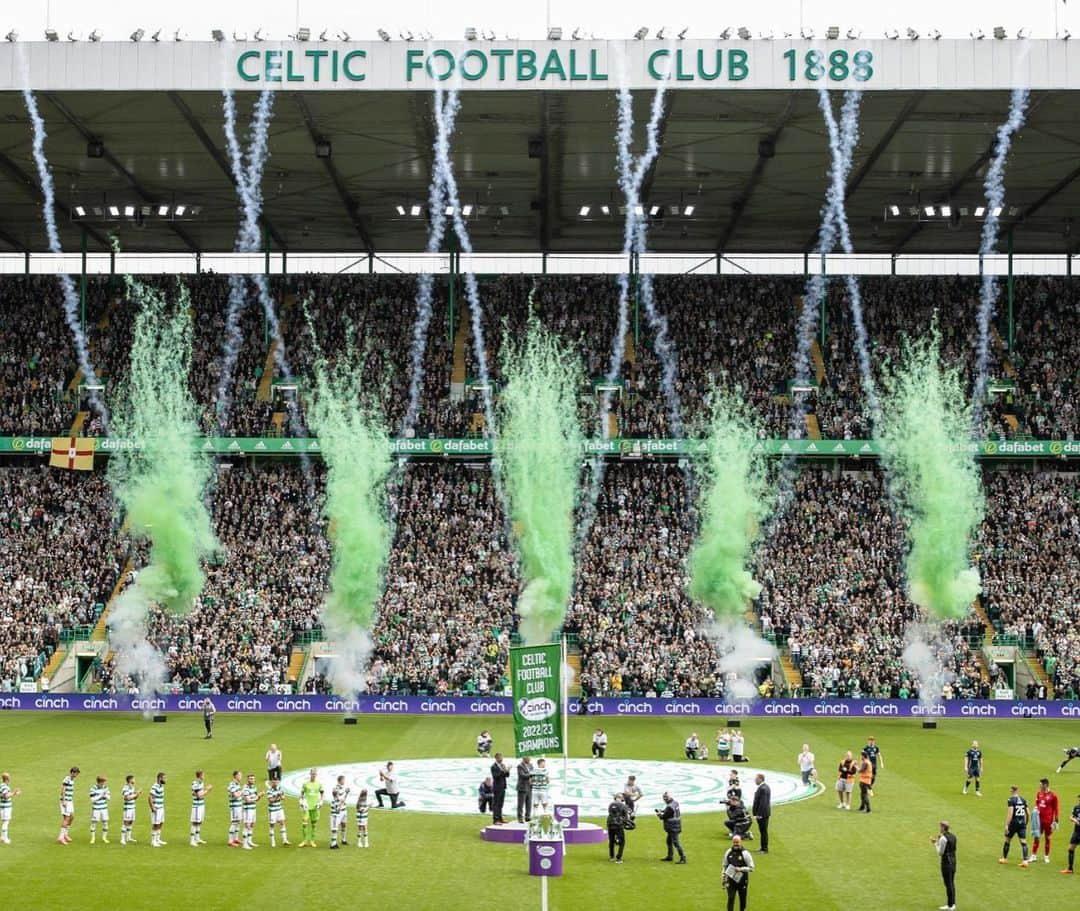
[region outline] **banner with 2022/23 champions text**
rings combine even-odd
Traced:
[[[531,755],[556,754],[563,752],[561,685],[561,646],[551,645],[514,647],[510,651],[511,679],[515,746],[514,755],[519,757]]]

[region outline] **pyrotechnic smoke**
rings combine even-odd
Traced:
[[[472,254],[473,248],[462,213],[458,188],[450,155],[449,137],[460,106],[458,91],[456,87],[450,89],[444,94],[441,88],[436,87],[436,119],[442,121],[435,146],[435,165],[439,180],[444,188],[446,205],[451,211],[450,219],[461,251],[467,255]],[[470,311],[474,357],[477,361],[478,377],[483,390],[482,399],[486,426],[490,435],[494,435],[495,417],[483,322],[483,315],[478,286],[475,275],[470,269],[463,272],[463,280]]]
[[[1004,204],[1005,192],[1004,178],[1006,162],[1014,136],[1024,124],[1029,98],[1027,89],[1014,89],[1011,94],[1008,118],[997,129],[994,151],[984,181],[986,211],[982,227],[979,252],[982,258],[995,252],[1000,213]],[[989,361],[990,325],[993,318],[997,294],[997,282],[988,270],[984,270],[981,281],[978,320],[977,356],[973,394],[972,431],[976,436],[982,436],[982,423],[988,377]]]
[[[43,119],[40,114],[34,93],[27,87],[22,90],[24,102],[31,120],[33,131],[32,152],[39,178],[43,201],[42,207],[48,245],[51,252],[57,254],[62,252],[55,216],[55,190],[53,178],[44,150],[44,144],[47,136]],[[83,375],[85,386],[98,387],[100,383],[91,362],[85,329],[80,320],[79,307],[79,298],[70,275],[62,272],[58,277],[61,286],[65,318],[73,337],[77,361]],[[102,422],[104,431],[108,432],[110,415],[107,407],[96,390],[92,389],[89,393],[89,401]],[[25,59],[20,47],[18,53],[23,83],[28,87],[29,75]]]
[[[924,707],[940,704],[944,686],[955,679],[955,675],[946,668],[954,651],[936,622],[924,623],[911,623],[905,631],[905,648],[902,654],[903,663],[911,672],[917,683],[920,702]]]
[[[109,618],[111,642],[117,653],[117,672],[137,678],[143,690],[161,689],[165,669],[159,655],[145,642],[147,614],[153,604],[180,615],[191,609],[205,582],[200,560],[217,546],[203,497],[212,469],[211,461],[192,445],[198,434],[197,411],[188,382],[192,350],[192,329],[188,291],[181,284],[174,304],[170,305],[162,294],[128,278],[128,294],[141,307],[135,319],[130,370],[120,389],[113,428],[120,437],[141,441],[140,450],[117,450],[110,459],[108,473],[115,494],[124,508],[132,540],[150,542],[149,564],[140,570],[134,583],[123,592]]]
[[[388,434],[375,397],[362,394],[363,360],[351,349],[338,353],[332,366],[319,350],[314,364],[314,387],[308,413],[313,430],[317,433],[326,470],[325,511],[334,548],[329,590],[321,617],[329,639],[336,643],[338,659],[332,666],[331,679],[335,692],[352,697],[366,688],[365,672],[372,648],[371,631],[383,581],[391,534],[386,501],[386,482],[392,467]]]
[[[441,147],[445,152],[445,159],[449,161],[449,146],[456,124],[457,109],[443,111],[441,92],[437,90],[435,99],[436,115],[436,136],[433,148],[433,162],[428,202],[429,224],[426,252],[430,254],[438,252],[444,238],[446,226],[446,188],[439,165]],[[424,377],[424,361],[429,327],[433,312],[432,304],[434,277],[431,272],[422,272],[419,277],[417,295],[417,312],[410,351],[410,377],[409,398],[402,428],[403,435],[412,427],[418,417]]]
[[[519,628],[527,644],[544,644],[562,624],[573,580],[574,509],[577,496],[583,437],[577,421],[576,399],[582,376],[581,367],[569,348],[541,326],[537,318],[531,314],[524,340],[518,345],[508,341],[502,352],[505,386],[501,395],[499,432],[500,468],[521,561],[524,589],[518,601]]]
[[[886,372],[879,435],[892,494],[907,522],[911,547],[906,562],[910,599],[937,619],[964,617],[980,590],[979,572],[969,564],[969,547],[984,513],[985,503],[979,470],[972,454],[963,446],[971,420],[970,408],[965,404],[959,368],[941,366],[938,334],[935,326],[927,336],[905,343],[900,364],[890,365]]]
[[[757,637],[745,624],[744,615],[750,602],[760,594],[762,588],[747,569],[753,545],[770,505],[766,479],[766,465],[758,438],[758,429],[746,405],[740,400],[718,391],[713,395],[704,436],[705,449],[696,466],[699,476],[697,509],[701,523],[697,541],[687,561],[690,574],[689,595],[713,612],[713,621],[705,629],[721,657],[720,670],[736,675],[727,691],[739,698],[749,698],[757,694],[751,676],[755,667],[775,654],[775,648]]]

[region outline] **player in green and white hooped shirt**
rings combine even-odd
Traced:
[[[10,783],[10,774],[5,772],[0,775],[0,844],[8,845],[11,843],[9,837],[9,827],[12,814],[12,807],[13,799],[21,795],[21,790],[17,788],[13,789]]]
[[[550,812],[550,796],[549,792],[550,784],[549,773],[546,766],[545,758],[540,758],[530,776],[534,807],[539,806],[544,814]]]
[[[148,796],[148,802],[151,813],[151,847],[165,846],[167,843],[162,840],[162,833],[165,816],[165,796],[166,772],[157,772],[155,783],[151,786]]]
[[[205,797],[212,789],[213,785],[205,783],[203,779],[204,772],[200,769],[195,771],[195,777],[191,786],[192,799],[190,841],[191,847],[206,843],[201,837],[201,828],[205,818]]]
[[[256,803],[263,795],[257,788],[254,774],[249,774],[245,785],[241,792],[241,798],[243,806],[243,848],[250,850],[257,846],[253,841],[253,836],[256,820]]]
[[[239,847],[241,843],[239,837],[242,818],[242,808],[241,793],[243,786],[241,779],[241,773],[238,769],[234,771],[227,787],[229,816],[230,820],[228,839],[228,845],[232,847]]]
[[[347,800],[350,789],[345,783],[345,775],[339,775],[332,790],[330,820],[331,838],[331,849],[337,849],[339,837],[342,845],[346,845],[347,809]]]
[[[368,793],[367,789],[362,789],[359,794],[356,806],[357,836],[357,847],[369,848],[368,837],[368,820],[369,814]]]
[[[125,784],[122,789],[123,810],[120,845],[133,844],[137,843],[132,836],[132,832],[135,816],[136,802],[141,793],[141,789],[136,786],[134,775],[128,774],[125,779]]]
[[[299,802],[302,816],[302,841],[298,847],[311,846],[316,848],[315,835],[319,818],[319,811],[322,804],[324,791],[317,779],[317,769],[312,768],[309,775],[309,779],[301,785]]]
[[[71,840],[69,833],[74,817],[74,794],[75,780],[81,771],[77,766],[73,766],[63,780],[61,785],[60,800],[61,827],[57,842],[61,844],[69,844]]]
[[[267,783],[267,789],[265,793],[267,802],[269,821],[269,835],[271,847],[276,847],[275,832],[275,824],[279,827],[283,847],[291,845],[287,835],[284,805],[284,792],[279,778],[272,778]]]
[[[108,845],[108,805],[111,795],[107,783],[106,777],[99,775],[96,780],[96,784],[90,788],[89,793],[91,802],[90,845],[95,843],[97,825],[100,821],[102,828],[102,842]]]

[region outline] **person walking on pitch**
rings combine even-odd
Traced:
[[[1036,811],[1033,817],[1034,825],[1032,853],[1033,859],[1037,862],[1041,837],[1045,843],[1044,863],[1050,863],[1051,836],[1057,830],[1059,823],[1059,803],[1058,796],[1049,787],[1050,781],[1044,777],[1040,781],[1040,787],[1035,799],[1035,807]]]
[[[204,739],[212,739],[213,733],[214,717],[217,711],[209,697],[205,697],[203,701],[202,706],[204,725],[206,733]]]
[[[58,844],[69,844],[71,840],[69,832],[73,823],[75,811],[74,806],[74,795],[75,781],[80,773],[79,767],[72,765],[67,776],[62,780],[60,792],[60,807],[61,823],[60,832],[57,839]]]
[[[871,808],[870,797],[872,793],[873,771],[873,766],[864,750],[862,753],[858,768],[860,792],[860,807],[858,808],[860,812],[871,813]]]
[[[205,797],[213,787],[203,781],[204,772],[200,769],[195,771],[195,777],[191,786],[192,800],[191,817],[190,846],[196,847],[207,843],[201,838],[201,829],[205,819]]]
[[[1029,809],[1026,800],[1020,795],[1018,786],[1013,785],[1011,789],[1011,795],[1007,802],[1007,809],[1002,856],[999,860],[999,864],[1006,864],[1012,839],[1015,835],[1019,839],[1022,852],[1022,860],[1019,866],[1027,868],[1029,853],[1027,839],[1028,813]]]
[[[311,768],[309,775],[309,779],[302,784],[299,800],[302,822],[302,840],[299,847],[311,846],[316,848],[315,834],[322,804],[324,791],[317,779],[318,774],[316,768]]]
[[[621,864],[625,846],[625,831],[630,817],[622,794],[617,792],[609,805],[607,819],[609,854],[609,860]]]
[[[938,911],[953,911],[956,907],[956,891],[955,887],[957,838],[950,830],[950,824],[946,821],[940,821],[939,826],[939,836],[930,840],[940,858],[941,873],[946,892],[946,903],[940,907]]]
[[[111,796],[106,777],[99,775],[96,780],[96,784],[90,788],[89,794],[91,802],[90,837],[90,845],[94,844],[96,840],[96,830],[99,822],[102,828],[102,844],[108,844],[108,806]]]
[[[727,911],[734,911],[735,899],[738,895],[740,911],[746,911],[747,905],[749,875],[754,871],[755,866],[752,854],[743,847],[741,837],[736,834],[732,839],[731,846],[725,854],[721,865],[722,871],[722,884],[727,892]]]
[[[874,796],[873,790],[879,769],[885,769],[885,761],[880,749],[876,742],[875,736],[871,735],[862,750],[866,754],[872,765],[872,776],[870,792],[870,797]]]
[[[356,847],[369,848],[368,833],[368,820],[369,814],[368,793],[367,789],[362,789],[359,794],[356,806],[357,836]]]
[[[976,739],[965,754],[964,764],[965,774],[965,783],[962,794],[966,795],[972,780],[974,780],[976,796],[981,797],[981,777],[983,769],[983,754]]]
[[[9,831],[12,813],[13,800],[21,795],[21,789],[11,787],[11,777],[9,772],[3,772],[0,776],[0,844],[11,845]]]
[[[120,845],[136,844],[132,834],[136,811],[136,802],[142,791],[136,785],[134,775],[128,774],[125,779],[125,783],[122,789],[122,821]]]
[[[687,861],[685,852],[681,844],[681,809],[677,801],[666,790],[663,795],[665,808],[655,810],[657,817],[661,820],[666,835],[667,855],[662,860],[670,863],[673,859],[673,852],[677,851],[679,855],[679,864],[685,864]]]

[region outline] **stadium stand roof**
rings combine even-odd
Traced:
[[[1057,78],[1055,58],[1032,84],[1029,117],[1009,159],[1003,232],[1014,229],[1015,252],[1061,254],[1077,250],[1071,222],[1080,202],[1080,135],[1072,73],[1080,73],[1080,55],[1064,42],[921,42],[873,42],[883,83],[834,83],[831,88],[864,87],[860,133],[846,201],[856,251],[866,253],[971,253],[978,249],[984,173],[1009,104],[1008,79],[944,78],[942,59],[974,46],[976,61],[955,63],[957,73],[985,58],[997,74],[1003,45],[1036,45],[1032,56],[1060,54],[1068,78]],[[47,153],[55,175],[63,249],[77,251],[82,230],[73,207],[86,206],[91,251],[106,249],[108,232],[116,230],[125,250],[150,252],[231,251],[239,212],[225,149],[220,79],[186,84],[147,64],[178,53],[179,44],[31,44],[33,83],[48,130]],[[813,82],[786,79],[776,62],[786,48],[831,50],[828,42],[753,42],[747,43],[749,56],[769,54],[771,71],[734,88],[696,79],[678,83],[665,99],[660,157],[644,180],[643,201],[659,208],[648,233],[650,249],[660,252],[789,253],[813,250],[829,165],[827,138]],[[428,223],[412,206],[426,206],[434,130],[432,81],[422,74],[406,86],[386,76],[329,91],[310,82],[281,83],[271,127],[270,158],[264,179],[265,223],[274,250],[396,252],[423,251]],[[481,252],[613,253],[623,246],[615,159],[616,83],[612,78],[598,89],[555,80],[491,88],[488,82],[466,83],[452,153],[474,245]],[[46,244],[40,214],[41,195],[31,155],[31,129],[18,85],[14,48],[0,48],[0,251],[44,251]],[[653,92],[634,72],[635,146],[641,148]],[[244,127],[260,84],[232,75]],[[303,45],[309,48],[366,49],[373,72],[378,53],[405,55],[410,45]],[[107,217],[108,205],[148,207],[143,224]],[[91,53],[97,68],[117,67],[110,89],[88,71]],[[302,45],[228,45],[234,55]],[[686,51],[713,53],[723,42],[686,42]],[[633,41],[631,49],[644,55],[673,45]],[[183,216],[157,217],[158,206],[187,206]],[[893,49],[906,74],[890,76],[887,62]],[[570,43],[536,42],[539,55],[556,46],[564,55]],[[210,55],[223,53],[212,44],[185,43]],[[42,49],[50,55],[50,72],[39,75]],[[503,43],[452,46],[492,50]]]

